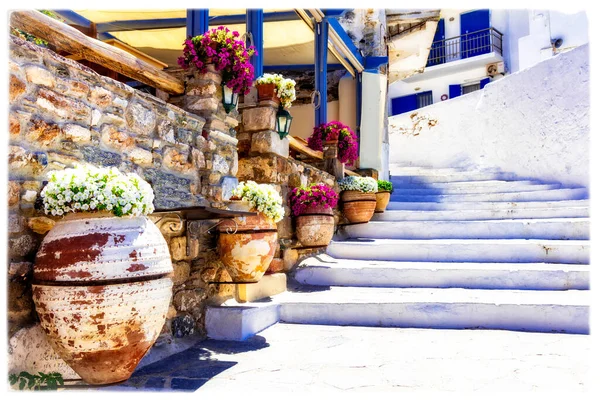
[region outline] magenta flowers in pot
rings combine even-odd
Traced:
[[[356,134],[346,125],[338,121],[333,121],[314,127],[312,135],[308,139],[308,145],[312,150],[323,151],[323,145],[326,143],[331,144],[335,144],[337,148],[337,157],[340,162],[344,164],[349,164],[355,161],[358,157],[358,140]]]
[[[307,187],[298,187],[293,189],[290,193],[290,204],[293,214],[296,218],[296,235],[298,239],[303,245],[308,247],[321,246],[327,246],[331,240],[334,232],[334,219],[332,209],[337,206],[338,198],[338,194],[331,188],[324,184],[313,184]]]

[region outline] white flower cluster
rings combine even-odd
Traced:
[[[283,107],[285,108],[289,108],[292,106],[292,102],[296,99],[296,95],[295,88],[296,83],[294,80],[286,78],[279,74],[273,74],[265,73],[262,77],[258,78],[256,82],[258,84],[265,84],[272,83],[276,84],[276,90],[277,96],[280,100]]]
[[[338,182],[339,186],[342,191],[346,190],[349,191],[360,191],[366,193],[376,193],[378,190],[378,185],[376,180],[370,177],[364,177],[348,176],[339,181]]]
[[[282,205],[283,200],[279,193],[271,185],[265,184],[258,184],[253,181],[248,181],[244,182],[240,182],[237,187],[233,191],[233,195],[250,203],[253,208],[275,222],[278,222],[283,219],[285,211]]]
[[[123,174],[115,168],[99,168],[92,166],[84,166],[78,165],[74,168],[70,168],[60,171],[53,171],[49,173],[49,181],[41,193],[45,213],[56,216],[71,212],[85,212],[108,211],[119,217],[128,215],[135,216],[149,214],[154,211],[153,201],[154,195],[152,187],[135,173]]]

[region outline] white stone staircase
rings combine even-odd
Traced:
[[[244,305],[255,317],[243,319],[241,313],[236,335],[242,339],[277,321],[288,323],[447,329],[501,329],[544,332],[589,333],[589,207],[587,189],[519,179],[509,174],[451,169],[429,169],[410,167],[391,169],[394,191],[387,212],[375,215],[369,224],[348,225],[341,228],[325,254],[304,260],[294,274],[297,285],[288,284],[288,292],[275,296],[270,302]],[[228,307],[240,307],[235,304],[227,304],[219,309],[219,316],[207,314],[207,321],[222,319]]]

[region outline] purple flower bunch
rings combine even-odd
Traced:
[[[291,209],[294,216],[298,216],[305,212],[310,207],[328,207],[335,208],[338,202],[338,194],[330,187],[324,184],[312,184],[307,187],[296,187],[292,189],[289,196]]]
[[[312,135],[308,139],[308,145],[312,150],[323,151],[323,142],[337,140],[338,142],[338,159],[341,163],[346,164],[354,162],[358,157],[358,140],[356,134],[346,125],[338,121],[333,121],[314,127]]]
[[[201,35],[186,39],[184,43],[183,56],[179,57],[177,62],[182,68],[187,69],[191,66],[195,66],[202,73],[206,73],[208,64],[214,64],[217,71],[223,71],[223,81],[226,86],[232,89],[234,93],[242,94],[248,94],[254,79],[254,68],[248,59],[257,52],[253,46],[246,47],[244,40],[238,40],[240,34],[235,31],[230,31],[227,27],[220,26]]]

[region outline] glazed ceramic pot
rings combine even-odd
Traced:
[[[256,85],[257,91],[257,97],[258,101],[270,100],[279,103],[279,99],[275,91],[276,87],[276,83],[269,83],[265,84],[260,84]]]
[[[218,250],[220,257],[234,283],[254,283],[260,280],[268,268],[278,247],[277,225],[271,220],[259,212],[257,216],[236,217],[232,220],[227,220],[219,225]]]
[[[376,204],[376,193],[366,193],[359,191],[343,191],[341,194],[342,207],[344,216],[352,223],[364,223],[369,221],[372,217],[374,213]]]
[[[376,193],[376,203],[375,212],[377,213],[381,213],[385,211],[390,200],[391,192],[389,191],[381,191]]]
[[[42,328],[46,333],[51,345],[63,360],[89,384],[105,384],[118,382],[128,379],[142,358],[154,343],[164,325],[172,293],[172,282],[168,275],[173,271],[168,246],[159,229],[146,217],[116,217],[111,214],[80,213],[70,215],[59,221],[45,237],[37,253],[34,269],[33,298]]]
[[[318,207],[314,206],[308,208],[300,215],[296,217],[296,236],[303,246],[309,247],[326,246],[329,244],[333,236],[335,228],[333,213],[331,207]]]

